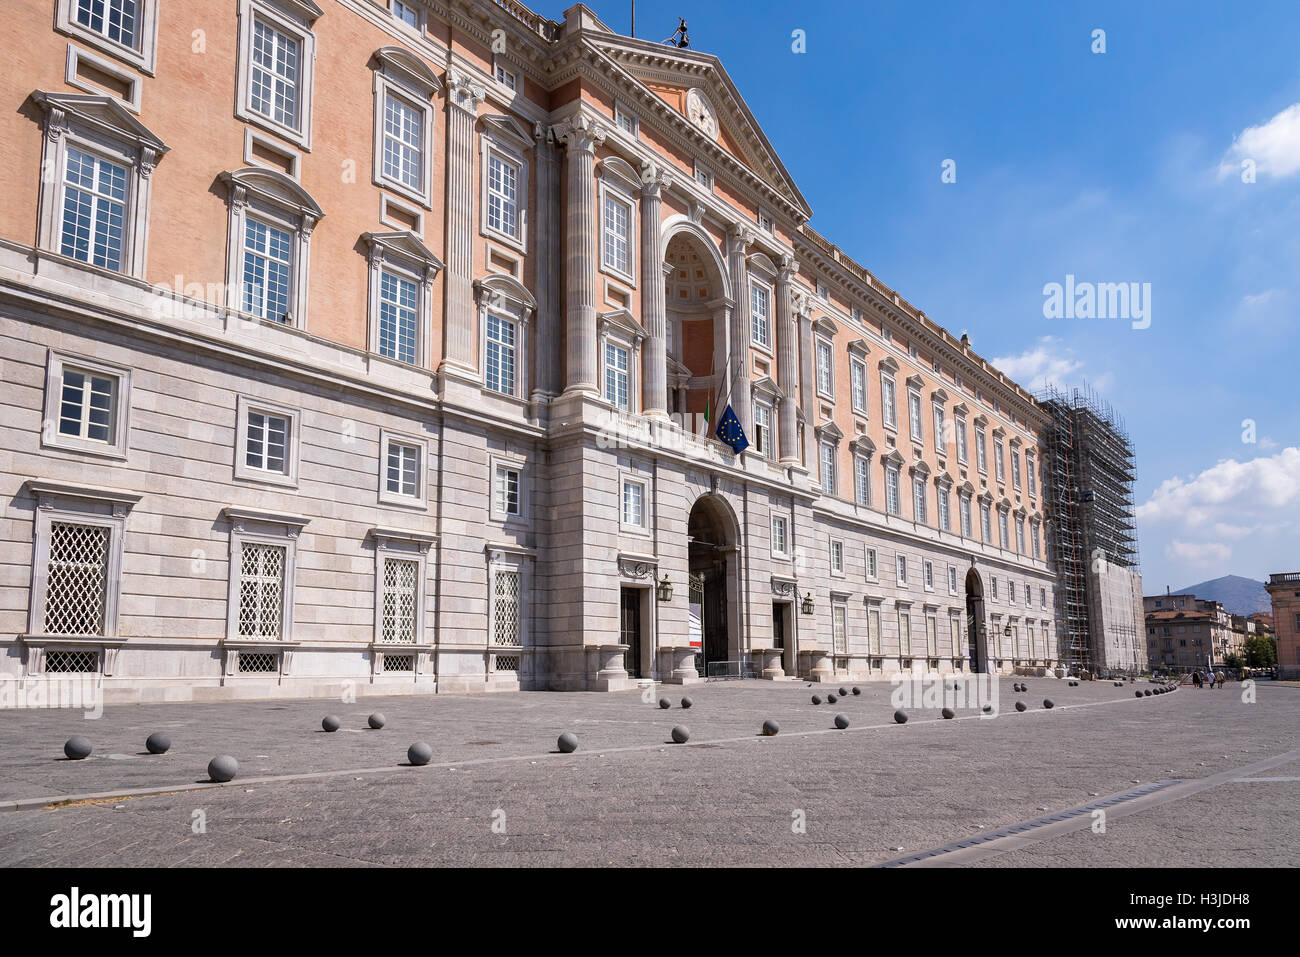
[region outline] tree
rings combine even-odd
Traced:
[[[1276,646],[1273,637],[1266,635],[1255,635],[1247,638],[1245,646],[1247,666],[1253,668],[1271,668],[1276,666],[1277,661]]]

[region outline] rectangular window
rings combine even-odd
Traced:
[[[992,544],[992,531],[990,506],[983,502],[980,507],[982,539],[985,543]]]
[[[847,653],[847,634],[846,621],[847,609],[843,603],[835,603],[832,607],[834,653],[842,655]]]
[[[516,91],[518,87],[518,76],[501,64],[497,63],[494,69],[494,76],[497,81],[511,91]]]
[[[644,485],[639,482],[624,482],[622,500],[622,521],[624,525],[640,528],[644,527]]]
[[[914,502],[914,521],[925,524],[928,520],[927,515],[926,484],[924,478],[919,476],[914,478],[913,482]]]
[[[630,351],[612,343],[606,343],[605,356],[605,399],[622,411],[630,411]]]
[[[63,369],[59,411],[58,433],[62,436],[113,445],[117,442],[114,434],[117,379],[84,371],[64,365]]]
[[[759,403],[754,406],[755,434],[755,449],[766,459],[772,459],[775,452],[772,440],[771,417],[771,407]]]
[[[605,267],[626,275],[631,275],[632,269],[630,237],[632,218],[632,208],[629,204],[607,192],[605,199],[603,222],[603,263]]]
[[[1002,438],[995,438],[994,443],[995,469],[995,474],[997,482],[1005,482],[1005,473],[1004,450]]]
[[[977,466],[979,471],[987,474],[987,458],[986,437],[983,429],[977,429],[976,439],[977,447]]]
[[[1037,523],[1033,523],[1031,527],[1031,533],[1032,553],[1035,560],[1039,559],[1040,555],[1040,546],[1039,527]]]
[[[968,453],[966,424],[964,418],[958,417],[956,421],[955,433],[958,461],[963,464],[967,463],[967,455]]]
[[[834,494],[836,490],[836,454],[835,447],[828,443],[821,443],[820,448],[820,462],[822,491],[826,494]]]
[[[1026,553],[1025,542],[1025,537],[1024,522],[1022,518],[1016,518],[1016,525],[1017,552],[1022,555]]]
[[[257,317],[283,323],[288,323],[290,308],[290,273],[292,238],[288,231],[249,217],[245,222],[243,269],[243,311]]]
[[[990,594],[992,600],[999,600],[998,586],[996,577],[990,577]]]
[[[852,407],[855,413],[868,414],[868,405],[866,385],[866,368],[862,363],[855,360],[850,363],[851,377],[851,385]]]
[[[844,571],[843,550],[843,542],[838,540],[833,540],[830,544],[830,553],[831,573],[838,575],[843,575]]]
[[[929,561],[923,562],[923,578],[924,588],[929,591],[932,591],[934,587],[933,564]]]
[[[417,359],[417,340],[418,290],[415,281],[385,271],[381,271],[380,282],[379,351],[381,355],[407,363],[415,363]]]
[[[771,552],[777,556],[785,556],[789,555],[787,520],[784,516],[773,516],[771,522]]]
[[[621,105],[616,105],[615,112],[616,125],[631,136],[636,137],[638,133],[638,120],[636,116],[626,110]]]
[[[870,506],[870,489],[869,464],[866,458],[859,456],[854,459],[855,477],[855,500],[860,505]]]
[[[1014,488],[1019,489],[1021,486],[1021,461],[1019,452],[1013,450],[1011,457],[1012,475],[1012,480]]]
[[[521,572],[513,570],[497,569],[493,576],[493,641],[496,646],[516,647],[521,644],[521,613],[520,604],[522,589]]]
[[[386,643],[411,644],[416,643],[419,637],[417,624],[420,562],[407,559],[385,558],[383,562],[383,605],[380,641]]]
[[[495,470],[494,491],[494,506],[498,514],[509,517],[518,517],[522,515],[521,481],[522,475],[520,470],[498,465]]]
[[[873,548],[866,548],[866,578],[873,581],[878,580],[877,551]]]
[[[900,646],[900,654],[905,657],[910,656],[911,652],[910,615],[907,611],[900,611],[899,616]]]
[[[519,191],[520,169],[518,164],[510,161],[495,152],[489,152],[487,228],[512,238],[519,239]]]
[[[910,433],[912,440],[919,443],[924,441],[921,413],[921,398],[919,392],[908,390]]]
[[[874,655],[881,654],[880,640],[881,630],[881,614],[878,608],[873,607],[868,610],[869,652]]]
[[[959,501],[959,505],[961,528],[961,533],[964,538],[972,538],[972,526],[971,501],[968,496],[962,495]]]
[[[935,404],[933,407],[933,411],[935,442],[936,447],[941,455],[946,454],[945,423],[945,410],[941,405]]]
[[[298,125],[298,113],[300,46],[299,40],[286,34],[258,18],[254,23],[250,94],[250,108],[255,112],[280,124],[296,129]]]
[[[907,564],[905,555],[900,554],[896,556],[896,561],[897,581],[899,585],[907,585]]]
[[[1030,497],[1036,497],[1036,490],[1035,457],[1026,454],[1026,461],[1025,459],[1028,490]]]
[[[885,425],[892,428],[897,428],[896,391],[894,378],[882,374],[882,413]]]
[[[76,19],[80,24],[112,41],[119,43],[134,50],[140,45],[138,33],[140,18],[138,0],[77,0]]]
[[[286,547],[254,542],[242,542],[239,567],[239,588],[238,637],[277,640],[282,637],[284,574],[286,563]]]
[[[900,479],[898,468],[894,466],[886,466],[885,472],[886,486],[886,505],[888,513],[892,515],[901,515],[901,507],[899,483]]]
[[[388,444],[385,485],[388,493],[405,497],[417,498],[421,497],[420,480],[420,447],[390,440]]]
[[[105,634],[105,603],[110,585],[108,573],[111,530],[108,526],[88,525],[54,521],[50,526],[49,553],[43,624],[44,633],[50,635],[97,636]]]
[[[938,656],[937,623],[936,617],[932,616],[927,616],[926,620],[928,655],[933,658]]]
[[[950,594],[957,594],[958,588],[957,568],[954,566],[949,565],[948,568],[948,582]]]
[[[1015,604],[1017,591],[1014,580],[1008,578],[1008,604]]]
[[[754,344],[764,348],[770,348],[770,303],[771,293],[767,287],[756,283],[751,283],[751,333]]]
[[[120,271],[122,267],[124,228],[127,194],[127,168],[70,146],[67,150],[67,164],[65,176],[61,252],[65,255],[109,270]]]
[[[1010,549],[1010,540],[1008,524],[1008,517],[1005,509],[999,509],[999,526],[1000,540],[999,544],[1001,548]]]
[[[385,98],[383,157],[383,176],[417,191],[423,191],[423,153],[424,113],[389,92]]]
[[[245,464],[250,469],[284,475],[288,474],[288,453],[290,437],[290,421],[287,417],[277,416],[249,408],[247,415],[247,440],[245,452]]]
[[[819,394],[827,398],[833,398],[833,370],[832,366],[833,356],[831,344],[823,340],[818,340],[816,347],[816,362],[817,390]]]
[[[516,327],[514,323],[490,313],[487,318],[486,386],[489,390],[512,396],[516,395]]]
[[[939,517],[939,524],[942,531],[951,531],[950,502],[950,494],[947,487],[945,486],[939,488],[937,493]]]
[[[392,7],[393,16],[400,21],[408,25],[417,29],[419,28],[419,12],[414,6],[401,0],[393,0]]]

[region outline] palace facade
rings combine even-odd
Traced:
[[[807,225],[813,213],[716,56],[617,35],[580,4],[554,23],[508,0],[13,0],[5,4],[0,231],[0,542],[0,675],[30,682],[93,674],[111,701],[520,690],[623,690],[648,680],[689,684],[707,675],[866,681],[905,672],[1036,672],[1061,660],[1041,461],[1046,412],[1027,392]],[[738,455],[713,432],[729,406],[752,444]]]

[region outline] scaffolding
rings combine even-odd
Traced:
[[[1100,574],[1109,566],[1136,570],[1139,562],[1134,511],[1135,456],[1123,419],[1087,385],[1065,392],[1049,384],[1036,397],[1051,419],[1043,435],[1045,500],[1053,528],[1051,551],[1059,577],[1057,616],[1062,663],[1073,671],[1116,670],[1105,652],[1106,627],[1116,628],[1138,648],[1142,631],[1132,622],[1107,623],[1100,620],[1104,603],[1099,591]]]

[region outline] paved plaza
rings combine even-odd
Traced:
[[[668,712],[639,695],[552,694],[376,699],[346,705],[327,700],[108,707],[96,721],[77,711],[11,710],[0,716],[0,837],[0,866],[815,865],[877,866],[948,848],[917,863],[960,866],[1293,866],[1300,841],[1300,688],[1260,682],[1254,703],[1244,703],[1240,685],[1135,699],[1134,687],[1031,678],[1023,695],[1001,681],[999,716],[988,720],[971,707],[944,721],[936,710],[911,708],[908,724],[895,724],[889,684],[859,685],[863,694],[815,707],[809,697],[839,690],[798,684],[716,683],[687,690],[695,706],[681,710],[681,688],[659,688],[674,704]],[[207,782],[206,763],[220,753],[239,760],[240,775],[227,786]],[[66,761],[61,746],[73,734],[89,737],[96,751],[85,761]],[[433,745],[432,764],[407,766],[406,747],[417,740]],[[149,756],[143,742],[155,730],[171,735],[170,753]],[[566,730],[579,736],[577,753],[557,754],[556,737]],[[1091,804],[1106,806],[1105,832],[1096,834]],[[337,714],[343,727],[331,735],[319,728],[324,715]],[[670,743],[675,725],[690,727],[688,744]],[[778,737],[759,734],[766,718],[781,723]],[[387,716],[383,731],[366,728],[373,711]],[[836,713],[850,718],[846,731],[833,728]],[[1030,822],[1042,823],[1009,836],[1000,832]]]

